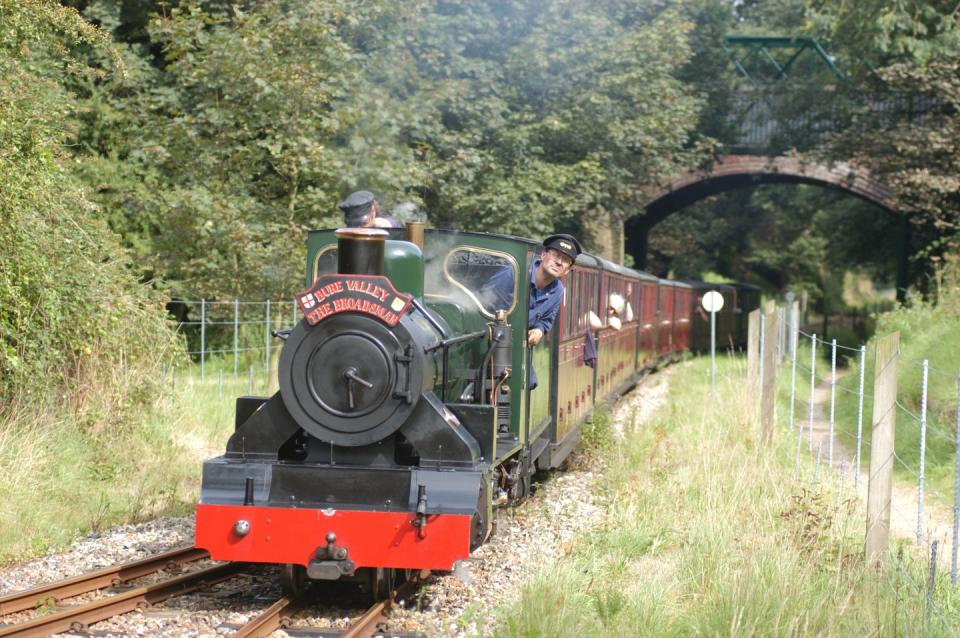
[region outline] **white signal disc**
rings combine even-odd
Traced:
[[[709,291],[702,297],[702,305],[707,312],[717,312],[722,309],[724,302],[723,296],[718,291]]]

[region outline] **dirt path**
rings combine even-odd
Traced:
[[[812,451],[809,445],[809,428],[808,396],[796,402],[795,423],[802,429],[803,437],[800,462],[810,462],[810,455],[816,457],[819,445],[821,450],[821,473],[829,468],[830,425],[829,421],[830,403],[830,382],[829,378],[817,385],[814,392],[813,431]],[[918,486],[896,479],[893,484],[890,523],[892,536],[916,541],[918,501]],[[923,539],[928,544],[939,540],[939,562],[950,564],[953,511],[947,506],[935,501],[928,495],[924,500]],[[833,451],[833,467],[838,473],[845,464],[845,491],[852,487],[855,464],[855,451],[844,446],[836,436],[839,427],[848,428],[855,433],[856,424],[835,424],[835,435]],[[869,478],[869,460],[864,453],[862,460],[858,490],[859,499],[866,503]],[[841,379],[852,371],[847,370],[837,374],[838,396]],[[870,428],[870,414],[864,414],[864,428]]]

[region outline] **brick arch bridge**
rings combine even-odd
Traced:
[[[737,188],[770,183],[797,183],[812,184],[840,190],[862,198],[890,211],[896,211],[892,190],[872,177],[868,170],[846,163],[837,163],[831,166],[803,161],[794,157],[773,157],[750,155],[728,155],[720,158],[712,167],[691,172],[652,192],[643,206],[654,225],[673,212],[703,198]]]
[[[609,234],[594,226],[595,234],[603,254],[616,261],[622,262],[624,253],[632,255],[637,268],[645,267],[648,234],[651,229],[671,214],[695,202],[719,193],[760,184],[793,183],[810,184],[840,190],[868,201],[892,213],[897,212],[893,191],[875,178],[865,169],[848,163],[820,164],[789,156],[773,157],[758,155],[729,155],[720,157],[711,167],[690,172],[668,183],[652,188],[642,204],[643,213],[626,219],[619,229],[611,228]],[[898,289],[905,272],[900,272],[903,265],[898,265]],[[906,224],[902,224],[901,242],[905,239]]]
[[[908,279],[908,253],[910,226],[907,214],[899,214],[892,190],[871,176],[864,168],[847,163],[825,165],[781,155],[784,148],[816,149],[824,134],[849,126],[843,116],[847,105],[836,101],[843,92],[834,89],[848,84],[845,75],[820,43],[811,38],[756,35],[727,35],[722,46],[730,58],[738,85],[726,116],[729,128],[720,140],[730,152],[707,169],[692,172],[650,190],[647,198],[639,202],[636,214],[624,220],[611,216],[587,217],[585,228],[602,255],[622,263],[626,251],[640,268],[645,266],[649,231],[669,215],[697,201],[722,192],[759,184],[798,183],[817,185],[850,193],[897,215],[899,226],[897,242],[897,295],[902,299]],[[859,105],[880,117],[894,121],[940,115],[947,106],[921,95],[904,96],[854,90]],[[779,108],[794,100],[791,82],[799,77],[823,87],[821,100],[800,113]],[[790,119],[782,120],[780,113],[795,113]]]

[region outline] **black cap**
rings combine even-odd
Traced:
[[[357,227],[363,224],[370,212],[375,200],[374,193],[367,191],[358,191],[351,194],[338,204],[338,208],[343,212],[345,224],[349,227]]]
[[[543,242],[545,249],[552,249],[565,254],[575,260],[578,255],[582,252],[582,248],[578,241],[572,236],[568,234],[558,234],[547,237]]]

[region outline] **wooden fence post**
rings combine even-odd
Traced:
[[[878,339],[876,349],[870,468],[868,488],[865,554],[867,565],[879,569],[883,568],[888,550],[893,473],[897,382],[897,366],[899,351],[899,331]]]
[[[747,372],[748,393],[755,392],[759,382],[758,376],[759,372],[759,358],[760,310],[756,309],[749,313],[748,320]]]
[[[777,345],[779,338],[778,314],[776,307],[766,312],[764,319],[765,330],[764,335],[763,358],[761,386],[761,407],[760,412],[761,422],[762,440],[767,443],[772,441],[774,431],[775,399],[777,368]]]

